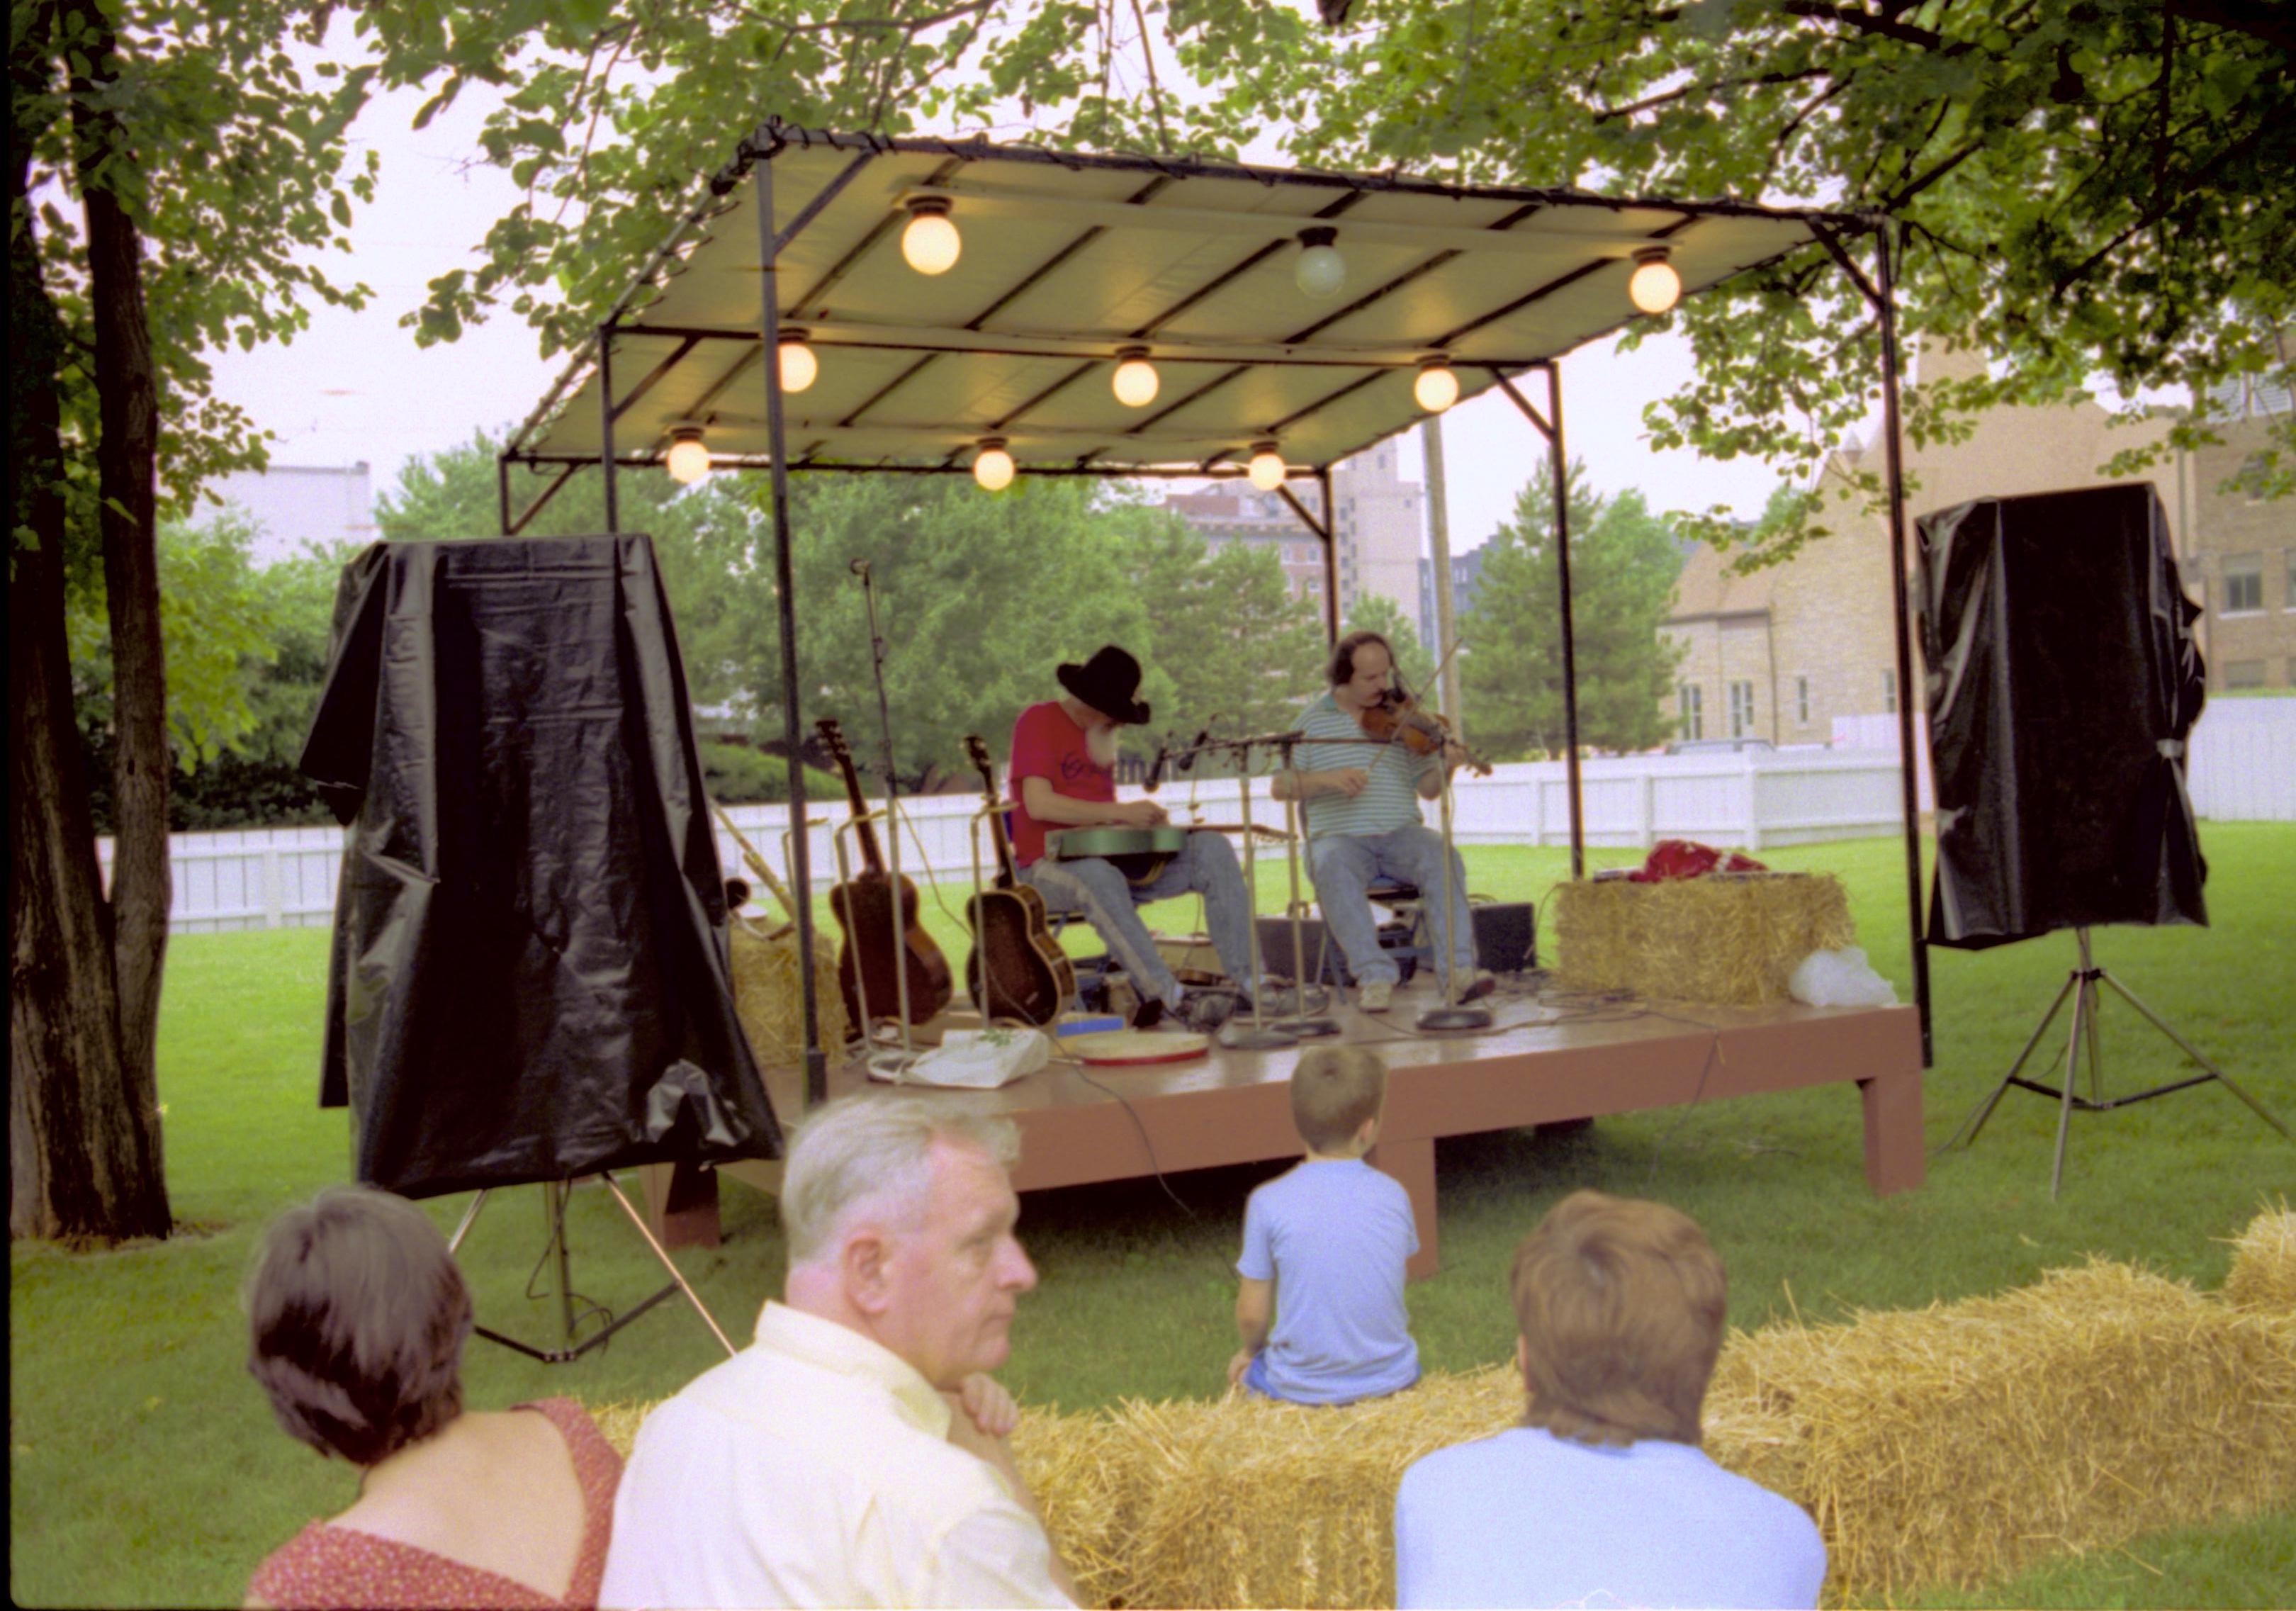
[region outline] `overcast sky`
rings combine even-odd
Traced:
[[[420,133],[409,127],[424,94],[414,90],[377,98],[354,127],[354,138],[382,154],[378,200],[357,211],[349,236],[353,255],[332,259],[340,278],[363,280],[377,295],[364,313],[315,308],[311,330],[292,344],[214,355],[217,390],[276,434],[275,464],[334,467],[367,461],[378,494],[392,488],[405,462],[523,421],[565,360],[542,361],[532,331],[510,313],[468,329],[457,342],[421,349],[398,320],[422,302],[429,279],[477,260],[472,250],[518,195],[505,173],[479,163],[476,136],[486,106],[474,89]],[[1775,480],[1759,464],[1704,462],[1689,453],[1655,454],[1643,439],[1642,406],[1677,389],[1691,373],[1686,342],[1666,337],[1627,356],[1594,345],[1562,361],[1567,444],[1605,492],[1638,486],[1660,510],[1728,504],[1748,516],[1759,514]],[[1505,519],[1544,444],[1496,392],[1455,408],[1444,419],[1453,549],[1476,547]],[[1423,474],[1418,432],[1406,436],[1402,457],[1406,479]]]

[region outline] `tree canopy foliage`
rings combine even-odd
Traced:
[[[1671,523],[1650,511],[1638,490],[1605,497],[1594,490],[1575,460],[1567,474],[1578,734],[1581,745],[1624,751],[1649,748],[1669,737],[1673,724],[1660,711],[1684,650],[1659,633],[1682,562]],[[1477,745],[1497,760],[1560,753],[1567,747],[1552,478],[1543,466],[1519,495],[1513,519],[1488,539],[1473,605],[1461,623],[1465,728]]]

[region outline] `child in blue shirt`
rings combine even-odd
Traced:
[[[1404,1186],[1363,1161],[1378,1138],[1387,1073],[1378,1056],[1359,1046],[1313,1048],[1300,1058],[1290,1086],[1294,1122],[1308,1147],[1305,1162],[1253,1191],[1247,1205],[1236,1316],[1242,1346],[1229,1363],[1228,1378],[1266,1396],[1308,1404],[1336,1405],[1392,1393],[1416,1383],[1420,1369],[1404,1298],[1406,1261],[1419,1247],[1412,1206]]]

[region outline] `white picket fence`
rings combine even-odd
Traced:
[[[1677,836],[1745,849],[1894,834],[1902,819],[1894,716],[1837,725],[1837,748],[1587,760],[1581,763],[1586,842],[1603,847],[1644,847]],[[324,925],[332,921],[345,834],[324,826],[184,834],[172,837],[173,933]],[[2210,820],[2296,820],[2296,700],[2251,699],[2212,703],[2194,733],[2188,781],[2199,816]],[[1460,775],[1456,793],[1455,834],[1464,844],[1559,845],[1570,841],[1567,769],[1560,761],[1498,766],[1487,779]],[[983,807],[978,795],[945,795],[902,801],[899,863],[906,875],[968,882],[974,866],[974,826]],[[1242,815],[1241,787],[1234,780],[1167,785],[1157,797],[1185,821],[1192,799],[1203,821],[1236,822]],[[752,803],[728,812],[778,875],[787,877],[787,807]],[[831,826],[846,816],[843,801],[813,803],[808,843],[814,880],[824,888],[838,876]],[[1253,820],[1280,827],[1284,813],[1260,777],[1252,789]],[[729,873],[745,870],[733,838],[718,828],[719,859]],[[107,877],[112,846],[98,842]],[[850,834],[840,835],[849,862],[856,855]],[[984,834],[978,851],[984,864],[991,854]],[[1841,739],[1863,740],[1872,747],[1844,747]],[[1924,765],[1921,805],[1930,807]],[[880,849],[890,847],[881,822]]]

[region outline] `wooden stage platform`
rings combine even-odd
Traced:
[[[1412,1022],[1436,1001],[1431,984],[1399,989],[1390,1015],[1333,1009],[1342,1034],[1268,1052],[1215,1048],[1202,1060],[1180,1064],[1082,1068],[1062,1061],[1000,1089],[956,1096],[1016,1122],[1024,1138],[1015,1187],[1032,1190],[1296,1156],[1301,1148],[1290,1115],[1288,1081],[1301,1048],[1340,1042],[1374,1046],[1391,1070],[1382,1139],[1371,1161],[1407,1187],[1414,1206],[1422,1250],[1409,1268],[1414,1279],[1438,1269],[1436,1138],[1843,1082],[1860,1090],[1866,1181],[1880,1195],[1919,1187],[1924,1177],[1922,1068],[1915,1008],[1713,1007],[1674,1003],[1606,1002],[1501,991],[1488,1031],[1414,1032]],[[716,1192],[707,1175],[673,1180],[668,1165],[645,1171],[649,1213],[671,1245],[717,1240]],[[767,1071],[775,1110],[787,1119],[800,1112],[802,1086],[796,1070]],[[779,1187],[779,1163],[722,1165],[720,1171],[770,1192]],[[890,1091],[852,1063],[830,1071],[832,1097],[865,1087]]]

